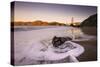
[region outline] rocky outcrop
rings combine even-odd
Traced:
[[[97,14],[92,15],[90,16],[81,23],[81,27],[88,26],[95,26],[96,28],[97,24]]]

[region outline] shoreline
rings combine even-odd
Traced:
[[[85,51],[85,52],[78,57],[77,58],[80,62],[87,61],[96,61],[97,59],[97,40],[90,40],[86,41],[79,41],[74,43],[77,43],[84,47]]]

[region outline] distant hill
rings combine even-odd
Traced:
[[[66,24],[57,22],[50,22],[52,23],[48,23],[48,25],[55,26],[66,26]]]
[[[28,22],[11,22],[11,26],[66,26],[66,24],[57,22],[49,22],[37,20],[38,21]]]
[[[89,35],[97,35],[97,14],[96,14],[89,16],[87,19],[82,22],[80,27],[81,27],[82,32]]]
[[[80,26],[82,27],[87,26],[96,26],[97,28],[97,14],[95,14],[90,16],[82,22]]]
[[[70,26],[75,27],[80,27],[80,22],[73,22],[75,23],[71,23]]]

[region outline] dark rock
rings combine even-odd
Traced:
[[[53,46],[56,47],[61,46],[65,41],[69,41],[73,39],[69,37],[56,37],[55,35],[52,41]]]
[[[82,22],[80,26],[82,27],[86,26],[85,27],[89,26],[92,27],[90,26],[94,27],[93,26],[97,27],[97,14],[95,14],[90,16]]]

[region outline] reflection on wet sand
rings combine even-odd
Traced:
[[[74,41],[77,37],[78,38],[83,35],[83,33],[80,28],[74,28],[67,30],[67,33],[71,34],[71,36],[73,39]]]
[[[94,37],[88,40],[80,41],[72,41],[79,44],[85,48],[85,52],[81,55],[78,57],[77,57],[79,61],[96,61],[97,59],[97,28],[95,27],[83,27],[85,28],[81,28],[81,31],[85,34],[89,36],[93,36]]]

